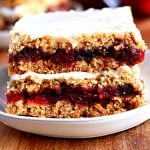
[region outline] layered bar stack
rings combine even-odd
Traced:
[[[146,48],[145,44],[141,37],[140,33],[133,22],[132,14],[129,7],[122,7],[115,9],[105,8],[101,10],[97,10],[91,9],[81,12],[72,11],[68,12],[58,12],[45,14],[26,16],[16,23],[11,33],[11,42],[9,50],[9,74],[11,78],[8,84],[7,99],[7,106],[6,111],[11,114],[31,116],[48,117],[62,118],[91,117],[114,114],[127,111],[142,106],[144,99],[143,92],[144,86],[143,81],[140,80],[140,70],[138,64],[144,60],[144,55]]]

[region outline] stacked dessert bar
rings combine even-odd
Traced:
[[[122,7],[114,9],[106,8],[99,10],[90,9],[85,11],[78,12],[74,11],[64,12],[59,12],[44,14],[26,16],[16,23],[11,33],[11,41],[9,51],[9,64],[8,69],[10,77],[10,82],[8,83],[7,100],[7,106],[6,111],[11,114],[31,116],[47,117],[64,118],[91,117],[114,114],[127,111],[139,107],[143,104],[144,98],[143,93],[144,85],[140,78],[140,70],[138,64],[144,60],[144,55],[146,48],[145,44],[141,37],[140,33],[133,22],[132,14],[129,7]]]

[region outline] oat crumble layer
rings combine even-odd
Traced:
[[[104,70],[115,69],[122,65],[118,62],[113,60],[114,59],[107,58],[109,59],[105,59],[99,58],[100,59],[95,58],[93,59],[92,59],[91,63],[88,64],[87,62],[83,60],[74,62],[71,66],[67,67],[60,64],[55,64],[50,61],[46,61],[40,60],[36,62],[30,62],[32,61],[26,62],[21,61],[19,62],[13,62],[8,64],[8,72],[9,76],[13,75],[14,74],[22,74],[26,72],[30,71],[38,73],[55,74],[55,73],[68,72],[74,71],[85,72],[99,72]]]
[[[21,100],[15,103],[8,104],[6,108],[6,112],[12,114],[18,115],[42,117],[62,118],[70,118],[89,117],[97,117],[107,115],[115,114],[128,111],[128,109],[126,109],[126,106],[131,109],[133,109],[139,107],[143,105],[143,98],[140,96],[132,97],[132,96],[123,100],[124,101],[123,103],[121,98],[113,98],[115,99],[111,101],[104,107],[100,105],[102,104],[93,104],[92,106],[72,105],[71,103],[62,101],[59,101],[55,104],[51,105],[47,105],[29,104],[23,104],[25,103]]]
[[[110,58],[93,58],[90,63],[89,63],[84,60],[77,61],[72,63],[71,65],[67,66],[60,63],[53,63],[52,61],[48,60],[42,61],[44,60],[39,60],[36,62],[29,61],[29,62],[20,61],[18,62],[12,62],[8,64],[8,75],[11,76],[15,74],[23,74],[30,71],[31,72],[41,73],[46,74],[52,74],[66,72],[71,72],[73,71],[94,73],[99,72],[113,70],[118,70],[124,66],[126,66],[129,68],[135,68],[133,67],[137,65],[131,66],[129,66],[122,62],[116,61],[114,59]]]
[[[8,92],[11,91],[17,92],[18,90],[21,91],[25,90],[29,92],[34,92],[38,91],[42,88],[50,88],[59,89],[61,83],[65,83],[68,85],[76,86],[80,86],[84,88],[92,87],[97,86],[101,87],[110,86],[115,86],[119,84],[121,85],[128,84],[132,84],[133,87],[140,91],[142,91],[144,88],[143,82],[140,79],[140,71],[137,65],[132,68],[125,66],[123,66],[114,70],[111,69],[107,71],[103,71],[97,74],[95,77],[87,79],[86,76],[81,79],[77,77],[76,78],[72,76],[68,77],[68,79],[64,74],[64,77],[48,79],[41,78],[37,73],[32,74],[32,72],[28,75],[25,77],[21,78],[21,74],[20,76],[18,73],[18,77],[20,77],[20,79],[16,80],[12,75],[10,82],[8,84]],[[48,78],[51,76],[46,74],[45,74],[47,77]],[[80,75],[80,71],[78,76],[83,76],[81,75]],[[70,73],[65,73],[68,74]]]
[[[86,50],[99,49],[104,47],[106,49],[110,47],[114,47],[115,50],[121,50],[121,47],[124,46],[128,46],[132,48],[138,49],[144,51],[148,48],[147,47],[145,43],[142,39],[138,40],[136,38],[133,32],[126,32],[121,34],[119,33],[104,33],[98,32],[100,33],[93,33],[92,35],[88,35],[85,33],[81,35],[74,38],[74,42],[73,43],[68,39],[61,37],[55,37],[48,35],[44,36],[39,38],[33,39],[28,35],[20,35],[20,33],[15,33],[11,34],[11,43],[9,47],[9,53],[14,55],[19,52],[26,47],[39,49],[40,47],[41,51],[51,54],[53,54],[62,49],[66,51],[72,51],[80,49],[81,50]]]

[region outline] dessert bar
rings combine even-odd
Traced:
[[[11,114],[43,117],[66,118],[89,117],[94,117],[113,114],[127,111],[142,106],[144,102],[144,84],[140,77],[140,71],[139,64],[143,62],[146,48],[146,46],[139,31],[133,21],[131,11],[129,7],[122,7],[118,8],[105,8],[101,10],[90,9],[85,11],[79,11],[59,12],[26,16],[17,22],[11,32],[11,41],[9,49],[9,60],[8,71],[10,78],[10,82],[8,83],[7,100],[7,106],[6,111]]]

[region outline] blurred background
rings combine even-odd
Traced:
[[[26,14],[34,14],[46,12],[63,11],[67,11],[71,9],[78,10],[82,10],[90,8],[97,8],[97,9],[105,7],[111,7],[115,8],[116,7],[128,5],[131,6],[134,18],[138,28],[139,28],[142,34],[144,39],[149,47],[150,45],[150,0],[0,0],[0,65],[6,64],[8,60],[8,56],[7,52],[8,50],[9,36],[9,32],[15,23],[17,21]]]

